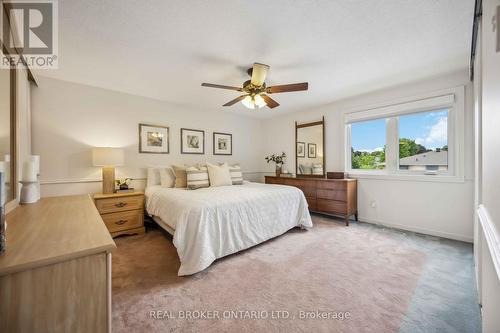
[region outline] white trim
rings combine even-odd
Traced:
[[[465,111],[465,85],[411,97],[407,97],[391,103],[382,103],[378,105],[344,111],[343,117],[345,140],[345,147],[344,166],[347,173],[355,177],[364,177],[368,175],[374,175],[380,179],[428,181],[441,182],[464,182],[465,131],[464,127]],[[399,150],[393,141],[398,139],[398,125],[397,117],[402,115],[436,110],[443,108],[448,109],[448,144],[449,148],[448,171],[430,175],[425,172],[407,172],[398,168],[399,160]],[[386,168],[382,170],[362,170],[352,169],[351,154],[351,124],[354,122],[384,118],[389,120],[396,119],[396,121],[387,121],[386,126]]]
[[[45,180],[41,180],[40,183],[42,185],[63,184],[87,183],[98,183],[102,182],[102,178],[82,178],[80,179],[59,179]],[[242,172],[243,175],[260,174],[267,174],[267,172]],[[145,181],[148,179],[145,177],[141,177],[137,178],[131,178],[132,181]]]
[[[427,182],[461,183],[470,182],[474,179],[468,179],[461,177],[450,176],[435,174],[436,175],[415,174],[387,173],[382,171],[374,170],[376,171],[371,171],[347,172],[348,178],[361,179],[393,180]]]
[[[369,109],[350,112],[345,114],[345,122],[348,123],[383,118],[387,118],[406,114],[415,113],[431,109],[435,109],[444,108],[455,103],[456,102],[455,91],[450,91],[450,93],[439,96],[428,96],[427,98],[423,98],[411,100],[404,103],[396,103],[386,106]]]
[[[500,235],[497,230],[489,214],[488,213],[487,209],[484,205],[480,205],[477,211],[480,224],[481,224],[484,236],[484,238],[486,241],[497,275],[500,281]]]
[[[457,234],[438,231],[424,228],[412,227],[405,225],[385,222],[378,220],[360,216],[359,221],[383,226],[404,231],[408,231],[427,235],[456,240],[471,243],[473,242],[473,238],[469,236],[465,236]]]

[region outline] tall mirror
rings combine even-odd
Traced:
[[[295,123],[296,127],[296,173],[298,177],[324,177],[325,175],[324,128],[324,116],[322,120],[308,123]]]
[[[0,69],[0,172],[2,172],[5,184],[5,189],[1,196],[3,203],[8,203],[15,198],[16,185],[14,180],[15,178],[15,168],[14,164],[15,158],[14,154],[15,146],[15,126],[12,125],[15,123],[14,114],[14,100],[15,93],[14,89],[15,85],[15,74],[14,70],[4,69]]]

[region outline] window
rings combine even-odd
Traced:
[[[448,171],[448,109],[440,110],[399,116],[399,169],[411,171]]]
[[[385,169],[385,156],[386,128],[385,119],[377,119],[368,121],[356,122],[351,125],[351,165],[352,169]]]
[[[435,175],[444,176],[433,178],[440,181],[464,181],[464,109],[465,91],[463,86],[444,90],[437,92],[432,95],[427,94],[414,99],[401,100],[398,104],[386,104],[382,106],[344,114],[345,126],[345,156],[346,170],[351,176],[368,177],[394,177],[426,180]]]

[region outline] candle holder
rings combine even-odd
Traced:
[[[20,203],[23,204],[28,204],[37,202],[39,200],[38,181],[19,181],[22,185],[20,197]]]

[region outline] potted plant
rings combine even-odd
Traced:
[[[127,178],[123,179],[119,179],[115,180],[116,185],[119,189],[120,190],[124,191],[129,189],[129,186],[131,182],[131,180],[130,178]]]
[[[279,178],[282,170],[282,167],[286,160],[286,153],[284,152],[283,151],[281,155],[273,154],[269,156],[268,155],[265,159],[267,163],[274,162],[276,165],[276,176]]]

